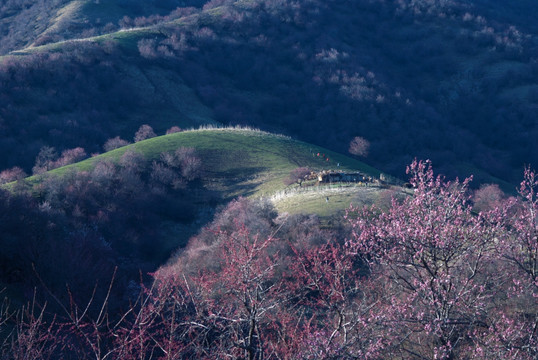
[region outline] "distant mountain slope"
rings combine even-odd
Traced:
[[[5,90],[0,97],[0,146],[8,154],[0,166],[23,165],[28,170],[41,145],[52,145],[60,149],[79,145],[94,153],[109,136],[129,137],[144,122],[163,132],[178,119],[187,125],[210,121],[218,123],[248,125],[287,134],[343,153],[354,136],[360,135],[371,141],[370,162],[384,171],[400,175],[413,157],[431,158],[441,172],[450,176],[480,173],[479,182],[490,182],[495,177],[515,184],[525,163],[538,164],[538,153],[534,141],[538,133],[535,111],[538,107],[538,38],[529,15],[517,12],[503,12],[504,5],[494,1],[489,9],[480,1],[330,1],[304,0],[296,2],[282,0],[214,1],[203,4],[203,9],[181,10],[171,17],[139,21],[140,26],[76,41],[56,43],[16,52],[2,60],[0,79]],[[192,109],[189,116],[181,116],[186,107]],[[191,94],[182,101],[182,91]]]
[[[129,0],[6,0],[0,6],[0,54],[28,47],[70,39],[81,38],[108,33],[119,30],[121,26],[132,26],[136,23],[141,23],[145,21],[157,21],[178,7],[195,6],[200,7],[207,1],[203,0],[149,0],[145,1]]]
[[[23,0],[6,0],[0,6],[0,54],[4,54],[10,51],[22,48],[28,46],[41,36],[54,21],[63,6],[73,2],[68,0],[53,0],[45,1]]]

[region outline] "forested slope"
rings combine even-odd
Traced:
[[[168,15],[152,17],[138,9],[140,17],[123,18],[123,26],[133,26],[138,30],[114,32],[80,41],[54,44],[14,53],[2,59],[2,147],[8,154],[1,163],[3,167],[19,165],[29,168],[41,146],[71,147],[82,146],[94,153],[108,137],[130,133],[145,121],[161,131],[175,122],[186,125],[215,121],[227,124],[247,124],[292,135],[343,152],[351,138],[360,134],[371,142],[370,162],[387,171],[400,175],[406,163],[415,156],[433,158],[441,170],[451,176],[475,172],[481,181],[492,181],[491,175],[514,183],[524,163],[535,163],[538,155],[533,141],[537,131],[534,113],[537,105],[536,62],[537,38],[532,23],[531,11],[509,15],[498,2],[487,8],[480,2],[428,2],[328,1],[305,0],[300,2],[274,1],[212,1],[201,7],[177,9]],[[93,4],[93,11],[109,9],[100,4]],[[133,17],[133,8],[124,4],[125,11]]]

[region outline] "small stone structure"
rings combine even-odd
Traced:
[[[355,183],[369,183],[373,181],[371,177],[366,175],[359,172],[346,173],[346,172],[327,171],[323,171],[316,174],[318,183],[336,183],[340,182]]]

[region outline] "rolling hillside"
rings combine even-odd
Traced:
[[[0,359],[208,358],[291,359],[424,359],[428,358],[537,359],[537,253],[538,167],[538,7],[533,0],[167,0],[0,0],[0,345]]]
[[[294,168],[307,167],[314,171],[328,170],[348,172],[359,171],[374,178],[379,178],[380,172],[364,163],[320,147],[291,139],[287,137],[254,130],[235,128],[209,128],[182,132],[149,139],[108,152],[71,165],[65,166],[24,180],[30,187],[32,193],[43,201],[47,201],[52,190],[49,183],[73,178],[77,172],[95,173],[96,166],[105,163],[120,163],[126,154],[133,152],[142,156],[144,160],[137,166],[150,173],[153,161],[158,161],[162,153],[175,151],[179,147],[193,148],[201,163],[200,179],[188,188],[189,195],[179,195],[178,201],[183,205],[187,196],[189,205],[184,216],[175,219],[163,213],[163,221],[159,223],[159,236],[164,236],[163,247],[156,253],[165,254],[187,242],[219,204],[224,204],[238,197],[267,198],[282,212],[316,214],[329,221],[333,217],[342,215],[352,202],[356,205],[374,203],[383,189],[376,186],[372,187],[340,184],[316,186],[313,181],[300,188],[297,184],[285,185],[284,181]],[[11,184],[11,188],[24,186]],[[327,196],[331,198],[330,202],[325,201]],[[150,175],[142,175],[143,180]],[[74,205],[62,205],[70,208]],[[100,206],[107,207],[106,202]]]
[[[27,48],[74,39],[87,38],[92,36],[105,34],[116,31],[123,27],[134,26],[135,18],[139,24],[147,16],[153,16],[151,21],[155,22],[180,6],[186,7],[188,6],[201,7],[205,1],[201,0],[151,0],[147,1],[117,0],[45,0],[41,1],[25,0],[6,0],[0,6],[0,54],[6,54],[12,51]]]
[[[134,2],[69,2],[65,15],[75,24],[88,24],[108,13],[114,20],[128,15],[124,28],[116,27],[47,43],[23,45],[2,58],[0,76],[4,89],[1,100],[0,147],[6,155],[0,163],[1,168],[20,166],[29,170],[41,146],[55,146],[58,150],[80,146],[94,154],[110,136],[129,138],[140,125],[148,122],[159,134],[174,124],[186,128],[203,124],[247,125],[284,134],[343,153],[352,137],[359,135],[371,141],[370,163],[386,172],[402,177],[405,166],[415,157],[432,159],[437,168],[450,177],[477,174],[476,183],[500,181],[516,184],[523,164],[538,162],[534,140],[537,130],[534,114],[536,106],[536,33],[530,23],[532,12],[504,12],[500,1],[488,8],[478,1],[406,1],[398,2],[364,1],[301,1],[295,6],[289,1],[251,1],[218,1],[185,3],[195,7],[173,10],[175,2],[152,2],[135,10]]]
[[[91,284],[84,280],[91,272],[97,280],[106,278],[115,266],[119,266],[120,295],[129,282],[137,278],[139,271],[151,272],[168,260],[233,200],[242,197],[248,198],[276,216],[276,212],[293,214],[319,215],[323,222],[311,226],[338,227],[342,219],[336,220],[350,204],[371,204],[383,190],[377,187],[353,186],[349,184],[331,197],[330,203],[315,201],[327,197],[327,191],[335,191],[335,186],[287,185],[283,182],[296,167],[308,167],[314,171],[329,169],[347,171],[358,171],[376,178],[380,175],[379,171],[359,161],[323,148],[286,137],[255,130],[236,128],[202,128],[151,138],[7,185],[0,191],[2,216],[0,223],[1,241],[4,250],[0,258],[6,268],[0,272],[0,279],[10,290],[14,299],[20,299],[26,288],[38,281],[32,271],[32,262],[48,285],[60,292],[66,282],[85,295],[91,293]],[[55,265],[59,260],[72,270],[59,274]],[[176,162],[178,151],[184,156]],[[185,173],[185,166],[190,166],[190,173]],[[26,269],[21,273],[15,273],[20,268]],[[191,164],[198,165],[194,172]],[[288,196],[282,203],[284,193]],[[301,193],[307,188],[308,194]]]
[[[71,165],[65,166],[40,175],[29,177],[26,181],[35,187],[45,178],[52,176],[64,176],[73,171],[90,171],[99,163],[105,161],[117,162],[126,152],[132,151],[143,155],[148,166],[164,152],[170,152],[180,147],[194,148],[202,163],[202,185],[208,190],[218,192],[223,200],[230,200],[239,196],[252,197],[269,197],[287,188],[295,188],[297,185],[287,186],[283,182],[289,175],[290,171],[298,167],[307,167],[315,171],[328,170],[359,171],[379,179],[380,172],[364,163],[321,147],[295,140],[285,136],[272,134],[260,131],[240,128],[203,128],[195,130],[190,130],[149,139],[114,150]]]

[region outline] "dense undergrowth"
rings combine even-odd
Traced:
[[[535,173],[527,169],[520,190],[520,198],[488,203],[491,210],[473,214],[468,195],[469,178],[463,182],[448,182],[434,175],[428,162],[415,162],[408,168],[415,196],[395,200],[389,210],[351,208],[346,216],[347,229],[330,232],[318,229],[316,217],[306,216],[279,217],[268,203],[239,199],[231,203],[172,260],[152,275],[153,283],[132,284],[128,301],[111,311],[117,274],[113,270],[108,273],[113,279],[109,290],[80,300],[72,289],[65,300],[55,295],[46,306],[37,299],[18,313],[11,312],[5,303],[0,314],[0,328],[4,337],[3,357],[17,359],[22,353],[33,358],[96,358],[147,359],[193,358],[212,359],[226,357],[256,359],[450,359],[463,358],[486,359],[534,359],[537,354],[536,330],[538,325],[538,312],[534,301],[537,293],[536,190],[538,184]]]

